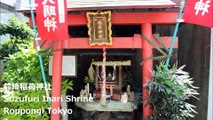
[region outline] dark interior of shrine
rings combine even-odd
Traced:
[[[140,34],[141,32],[141,26],[139,25],[112,25],[112,37],[131,37],[135,34]],[[86,26],[69,26],[69,35],[73,37],[88,37],[88,27]]]
[[[142,71],[141,63],[142,65],[141,49],[137,49],[131,48],[129,49],[107,49],[106,60],[107,61],[121,61],[130,60],[131,62],[131,66],[125,67],[122,70],[125,77],[125,75],[131,78],[130,87],[131,91],[138,93],[142,96],[141,94],[142,88],[142,78],[141,73],[142,75]],[[89,75],[88,74],[88,70],[92,61],[102,61],[103,57],[103,53],[102,49],[65,49],[64,51],[64,55],[73,55],[77,56],[77,77],[67,77],[67,79],[73,80],[74,86],[73,85],[74,91],[68,91],[67,94],[77,96],[79,96],[81,89],[83,89],[86,84],[84,81],[85,76]],[[133,37],[135,33],[136,34],[141,34],[141,25],[113,25],[112,28],[112,37]],[[69,26],[69,36],[75,37],[82,38],[88,37],[88,30],[87,26]],[[160,35],[167,36],[171,36],[172,32],[171,29],[173,28],[169,26],[159,25],[153,25],[152,33],[159,33]],[[141,115],[142,107],[140,103],[138,107],[133,113],[134,113],[133,118],[134,116],[134,120],[139,120],[141,119]],[[157,50],[153,49],[153,55],[155,56],[160,54]],[[108,72],[111,70],[112,72],[112,67],[107,67],[106,71]],[[73,103],[69,103],[70,108],[71,107],[75,106],[74,105]],[[170,61],[175,62],[176,57]],[[177,55],[176,49],[173,55]],[[95,90],[95,89],[94,85],[91,89]],[[162,30],[167,32],[161,32]],[[154,65],[157,61],[154,61]],[[124,84],[123,87],[125,86]]]
[[[107,49],[107,56],[106,60],[109,61],[120,61],[131,60],[131,66],[123,67],[122,71],[124,76],[128,76],[128,79],[127,77],[128,80],[130,76],[130,85],[131,91],[138,92],[136,93],[141,93],[142,89],[141,78],[141,50],[139,49]],[[77,96],[75,97],[79,96],[81,89],[83,89],[86,84],[84,81],[85,76],[89,75],[88,74],[88,70],[92,61],[92,60],[97,61],[102,61],[102,55],[103,53],[101,49],[74,49],[70,50],[66,49],[68,50],[64,50],[64,55],[76,55],[77,57],[77,77],[67,77],[67,79],[72,80],[73,80],[74,85],[73,87],[74,91],[68,91],[67,94]],[[141,108],[143,108],[139,105],[138,109],[134,111],[135,115],[140,115],[141,113]],[[112,72],[112,67],[107,67],[106,70],[108,72]],[[73,103],[69,103],[69,107],[73,107]],[[123,89],[126,89],[126,86],[124,82],[123,87]],[[89,89],[91,90],[95,90],[95,86]],[[137,118],[133,119],[136,120],[137,120]],[[92,67],[95,68],[95,66]]]
[[[141,25],[112,25],[112,37],[133,37],[135,33],[136,34],[141,34]],[[80,38],[88,37],[88,27],[86,26],[69,26],[68,28],[69,36],[73,37]],[[160,34],[160,36],[172,36],[173,32],[173,29],[174,25],[152,25],[152,32],[153,34],[157,33],[155,34]]]

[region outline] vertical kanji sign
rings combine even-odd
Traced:
[[[184,9],[184,14],[183,16],[184,22],[195,24],[196,24],[209,27],[213,27],[213,0],[188,0],[186,4],[185,11]]]
[[[41,37],[42,40],[63,40],[68,39],[68,33],[67,18],[67,11],[66,0],[35,0],[36,4],[38,5],[36,8],[36,22],[38,29],[38,36]]]
[[[112,27],[111,18],[111,11],[106,11],[102,12],[87,12],[87,16],[88,24],[87,24],[89,31],[88,30],[89,40],[91,42],[89,42],[91,46],[96,45],[112,45],[112,34],[111,25]]]

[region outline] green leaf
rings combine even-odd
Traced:
[[[178,98],[183,95],[183,92],[180,90],[175,90],[175,94]]]
[[[171,87],[174,86],[174,82],[171,80],[165,80],[165,82],[164,82],[167,86]]]
[[[166,89],[167,94],[171,94],[173,91],[171,89],[167,88]]]

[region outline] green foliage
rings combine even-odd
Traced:
[[[84,83],[88,84],[86,83],[90,83],[94,82],[90,80],[88,76],[85,76],[84,79]]]
[[[9,34],[10,38],[16,39],[20,39],[31,38],[33,35],[33,33],[31,29],[26,23],[26,22],[22,20],[18,20],[17,18],[13,17],[9,19],[7,24],[0,24],[0,35],[4,35]]]
[[[5,41],[0,44],[0,60],[4,59],[5,64],[3,77],[3,81],[7,83],[33,83],[37,84],[43,83],[43,80],[40,67],[37,51],[33,48],[32,43],[33,37],[33,33],[31,29],[24,21],[18,20],[15,18],[10,18],[7,24],[0,24],[0,35],[8,35],[11,37]],[[32,90],[15,90],[11,91],[4,88],[0,88],[0,93],[2,94],[0,97],[0,120],[49,120],[49,113],[47,112],[47,108],[50,107],[46,101],[42,101],[42,97],[47,95],[46,94],[44,89]],[[26,114],[22,115],[18,114],[17,115],[13,114],[4,114],[3,108],[16,109],[44,109],[43,115],[31,114]],[[23,96],[34,97],[39,96],[39,101],[29,102],[9,102],[5,101],[12,97],[25,97]],[[47,83],[49,85],[51,79],[48,75],[48,57],[51,53],[51,51],[44,51],[40,53],[42,53],[44,69],[46,77]],[[72,81],[62,80],[62,95],[65,95],[65,93],[68,89],[73,90],[73,85]],[[5,60],[6,56],[8,60]],[[52,92],[49,90],[49,94]]]
[[[65,95],[67,90],[73,90],[73,89],[72,85],[73,87],[73,82],[72,81],[64,80],[62,82],[62,92],[61,90],[62,95]]]
[[[38,55],[36,50],[32,48],[27,49],[21,48],[21,52],[15,54],[9,55],[9,59],[5,64],[6,66],[4,70],[3,79],[4,80],[8,82],[42,82],[41,69],[40,70]],[[43,55],[42,54],[44,66],[44,71],[48,71],[48,55]],[[48,82],[50,81],[50,77],[46,73],[46,78]],[[39,80],[41,81],[38,81]]]
[[[70,115],[68,117],[69,120],[79,120],[81,118],[82,114],[81,113],[81,109],[78,107],[74,105],[71,105],[70,107],[73,111],[74,112]]]
[[[174,66],[170,69],[166,71],[164,68],[164,64],[161,63],[159,66],[156,66],[156,71],[150,71],[152,72],[153,80],[147,80],[147,84],[146,87],[149,92],[147,93],[149,97],[148,98],[147,103],[150,104],[154,112],[145,120],[187,120],[191,117],[194,117],[193,113],[196,113],[195,109],[194,111],[195,106],[188,103],[187,100],[188,100],[192,97],[197,98],[194,96],[199,94],[196,89],[199,89],[191,84],[194,83],[188,74],[188,73],[182,70],[185,67],[183,66],[178,69]]]
[[[9,19],[7,24],[0,24],[0,36],[3,35],[9,35],[10,37],[9,39],[5,41],[0,44],[0,60],[3,60],[4,58],[9,56],[9,54],[12,54],[17,52],[20,51],[20,46],[28,46],[31,42],[32,44],[33,33],[31,28],[25,22],[14,17],[13,17]]]
[[[39,61],[37,53],[37,51],[31,47],[27,47],[29,48],[20,48],[21,51],[15,54],[11,55],[9,55],[9,60],[5,63],[6,66],[4,70],[3,80],[8,83],[43,83],[42,75],[41,73]],[[45,111],[42,115],[30,114],[19,115],[9,114],[3,114],[3,108],[7,107],[13,109],[42,109],[46,110],[49,106],[47,102],[42,102],[42,97],[46,95],[44,89],[40,89],[42,90],[15,90],[12,92],[3,90],[4,95],[8,96],[9,97],[13,96],[22,97],[26,96],[33,97],[39,96],[40,100],[39,102],[4,102],[3,99],[8,99],[4,96],[0,96],[1,103],[0,104],[0,117],[11,120],[49,120],[49,115],[47,111]],[[46,75],[47,83],[50,83],[51,78],[48,75],[48,54],[42,54],[43,58],[44,66],[44,70]],[[73,85],[72,81],[63,80],[62,83],[62,94],[64,95],[67,89],[73,90],[72,85]],[[52,91],[49,91],[49,95],[50,93]]]

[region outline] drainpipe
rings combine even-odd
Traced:
[[[211,30],[211,45],[210,49],[211,47],[210,58],[210,69],[209,76],[210,74],[209,81],[209,90],[208,105],[208,120],[213,120],[213,116],[212,112],[213,108],[213,91],[212,93],[213,89],[213,73],[212,75],[213,71],[213,27]]]

